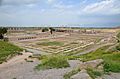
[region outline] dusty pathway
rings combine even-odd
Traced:
[[[25,58],[29,58],[27,57],[33,54],[32,53],[26,52],[27,53],[23,53],[23,55],[18,55],[14,57],[8,61],[3,63],[4,64],[0,64],[0,68],[2,67],[9,66],[7,65],[11,66],[18,63],[23,62]]]
[[[15,79],[13,78],[18,79],[64,79],[63,77],[65,73],[67,73],[76,68],[80,66],[80,64],[83,64],[83,62],[81,62],[78,60],[71,60],[69,61],[70,67],[61,69],[53,69],[43,70],[37,71],[39,70],[34,70],[35,66],[39,64],[40,62],[39,60],[35,59],[34,62],[27,62],[23,59],[29,56],[31,54],[23,54],[25,55],[18,57],[20,56],[15,57],[6,63],[5,63],[1,65],[0,66],[0,79]],[[114,74],[109,75],[105,75],[104,78],[105,79],[119,79],[120,77],[120,75],[118,74],[112,73]],[[85,74],[81,75],[84,76],[85,76]],[[80,77],[78,79],[82,77],[80,75]]]
[[[40,64],[39,60],[34,60],[34,62],[26,62],[24,59],[21,59],[22,57],[17,57],[19,58],[22,60],[20,61],[13,61],[13,58],[10,62],[9,60],[10,63],[12,60],[12,63],[7,64],[3,64],[4,66],[1,65],[0,68],[0,79],[14,79],[12,78],[21,79],[63,79],[63,75],[67,72],[71,71],[72,69],[77,67],[80,62],[81,61],[75,60],[69,61],[70,67],[61,69],[51,69],[42,71],[38,71],[34,70],[35,67],[39,62]],[[15,63],[16,62],[18,63]]]

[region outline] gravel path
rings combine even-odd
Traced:
[[[27,54],[24,55],[19,57],[20,56],[15,57],[6,63],[1,64],[0,67],[0,79],[14,79],[12,78],[21,79],[64,79],[63,76],[65,73],[69,72],[75,68],[79,66],[81,65],[79,64],[83,63],[78,60],[72,60],[68,61],[70,65],[70,67],[61,69],[53,69],[43,70],[37,71],[39,70],[34,70],[35,66],[37,66],[40,62],[39,60],[35,59],[34,58],[34,62],[27,62],[23,59],[25,58],[29,55]],[[120,79],[120,73],[113,73],[110,75],[106,75],[105,74],[104,79]]]
[[[77,67],[80,62],[81,61],[75,60],[73,60],[69,61],[69,63],[71,67],[60,69],[51,69],[42,71],[38,71],[34,70],[35,66],[40,63],[38,60],[34,60],[34,62],[29,62],[23,61],[16,63],[3,66],[5,67],[1,66],[0,69],[0,79],[14,79],[12,78],[21,79],[63,79],[63,75],[68,72],[72,70],[73,68]]]

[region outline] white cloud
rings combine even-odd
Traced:
[[[120,14],[120,0],[106,0],[96,3],[91,4],[85,7],[83,10],[84,13],[93,13],[100,14],[98,13],[103,14]]]
[[[80,24],[78,23],[87,24],[93,24],[104,23],[108,24],[114,22],[120,23],[119,20],[120,22],[119,18],[120,16],[112,15],[100,15],[103,14],[116,14],[120,13],[120,0],[105,0],[98,3],[99,2],[91,3],[86,2],[89,0],[79,0],[82,2],[75,2],[77,3],[71,2],[65,2],[62,0],[3,0],[5,6],[1,6],[0,9],[0,24],[8,23],[13,24],[17,24],[30,25],[35,24],[33,25],[46,24]],[[94,16],[94,12],[95,14],[96,12],[97,16]],[[91,15],[92,13],[93,15]],[[21,6],[18,6],[19,5]],[[108,17],[105,17],[106,16]],[[116,19],[117,18],[119,19]]]

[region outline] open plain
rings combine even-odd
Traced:
[[[6,36],[9,38],[10,42],[24,49],[24,50],[21,55],[16,56],[1,64],[0,65],[0,79],[93,79],[91,78],[95,79],[91,76],[88,71],[87,68],[84,68],[86,65],[95,68],[103,61],[99,60],[102,58],[97,58],[98,60],[95,60],[97,59],[86,61],[85,64],[79,56],[80,56],[88,54],[95,51],[100,48],[107,46],[108,46],[108,50],[115,46],[117,43],[116,36],[119,30],[120,29],[70,29],[66,28],[64,32],[60,32],[54,31],[53,34],[50,34],[50,32],[41,32],[41,30],[28,30],[24,32],[16,33],[8,33]],[[37,65],[42,63],[42,60],[38,57],[43,56],[48,56],[50,55],[61,55],[66,57],[69,65],[69,67],[61,68],[56,68],[41,70],[37,70],[35,69]],[[96,79],[103,79],[101,78],[108,79],[119,79],[119,73],[112,74],[110,75],[103,75],[99,77],[95,77],[95,78]],[[66,78],[65,75],[66,74],[73,71],[73,70],[77,68],[80,68],[80,71],[77,73],[70,76],[70,78]],[[96,63],[99,62],[101,62],[100,63]],[[61,64],[63,63],[58,63]],[[32,59],[31,57],[32,55]]]

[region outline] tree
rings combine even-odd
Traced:
[[[50,30],[51,35],[53,32],[54,30],[55,32],[55,29],[51,27],[49,28]]]
[[[3,28],[2,30],[3,34],[7,33],[7,28]]]
[[[0,28],[0,39],[4,39],[4,34],[7,33],[7,28]]]
[[[50,31],[50,32],[52,35],[53,31],[55,31],[55,29],[51,27],[49,28],[44,28],[43,27],[42,32]]]

